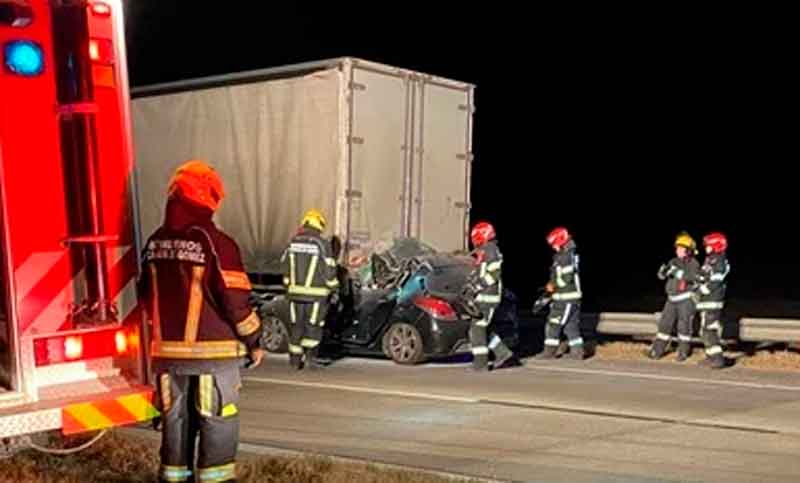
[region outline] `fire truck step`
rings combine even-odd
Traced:
[[[135,383],[127,379],[123,376],[114,376],[91,380],[87,380],[76,383],[70,383],[46,386],[39,389],[39,398],[43,401],[59,399],[67,399],[75,397],[79,397],[84,398],[88,395],[105,393],[125,389],[132,387]]]
[[[102,358],[43,366],[36,368],[35,379],[38,387],[80,382],[102,378],[117,376],[121,373],[119,367],[115,367],[114,359],[110,357]]]

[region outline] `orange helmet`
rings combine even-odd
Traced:
[[[224,196],[224,190],[222,180],[216,171],[209,165],[203,161],[197,160],[191,160],[178,167],[168,186],[168,197],[178,196],[196,205],[208,208],[213,211],[217,210]]]

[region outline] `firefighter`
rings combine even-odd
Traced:
[[[543,359],[551,359],[555,357],[559,346],[562,332],[567,336],[569,347],[568,357],[574,359],[581,360],[585,358],[584,343],[580,330],[580,307],[582,296],[579,271],[579,258],[575,242],[566,228],[559,227],[552,230],[545,239],[554,251],[553,260],[550,271],[550,279],[546,286],[546,291],[551,294],[552,300],[545,330],[545,340],[544,349],[538,358]]]
[[[241,385],[239,370],[244,360],[249,356],[252,368],[260,363],[265,353],[259,348],[261,322],[249,303],[251,287],[244,269],[237,244],[214,225],[212,218],[224,196],[222,181],[215,170],[202,161],[190,161],[179,167],[170,182],[164,224],[147,240],[138,291],[152,322],[152,354],[163,424],[159,480],[172,482],[191,481],[235,481],[235,458],[237,450],[239,425],[237,404]],[[194,440],[199,433],[197,448]]]
[[[658,331],[655,339],[648,354],[651,359],[660,359],[665,354],[671,339],[671,335],[677,320],[677,327],[679,346],[677,361],[682,362],[689,358],[691,354],[692,323],[696,309],[694,292],[700,279],[700,266],[695,257],[697,252],[695,240],[687,233],[683,232],[677,236],[675,241],[676,257],[660,267],[658,274],[659,279],[666,280],[666,291],[668,298],[663,309],[658,326]]]
[[[291,241],[283,257],[286,269],[284,279],[288,294],[291,329],[289,349],[291,367],[298,370],[302,369],[307,364],[313,368],[318,368],[317,359],[327,313],[331,304],[335,304],[338,297],[339,284],[336,260],[333,256],[331,242],[323,238],[326,222],[325,218],[319,210],[311,209],[303,216],[300,229]]]
[[[496,240],[496,232],[493,226],[486,222],[480,222],[475,225],[471,231],[471,240],[474,248],[472,254],[475,265],[470,279],[477,306],[481,313],[481,317],[473,319],[469,332],[473,361],[473,370],[488,370],[489,352],[494,352],[495,358],[492,369],[498,369],[516,362],[513,352],[503,343],[500,337],[489,329],[495,311],[502,299],[502,282],[501,275],[503,259]]]
[[[707,234],[703,239],[706,255],[701,271],[703,283],[699,287],[699,300],[696,307],[700,314],[701,326],[701,333],[705,347],[706,359],[701,363],[715,369],[724,368],[726,364],[721,344],[722,326],[721,314],[724,304],[726,285],[726,278],[730,271],[730,265],[726,256],[728,244],[726,236],[718,232]]]

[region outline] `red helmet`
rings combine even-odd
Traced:
[[[721,253],[726,251],[728,247],[728,242],[726,236],[722,233],[718,232],[714,232],[705,236],[703,240],[704,246],[710,248],[712,253]]]
[[[473,228],[470,237],[474,246],[481,246],[488,242],[496,237],[496,232],[494,227],[489,222],[479,222]]]
[[[566,228],[562,227],[558,227],[553,229],[547,237],[548,244],[556,250],[560,250],[571,238],[571,236]]]
[[[224,191],[221,178],[213,168],[205,162],[197,160],[191,160],[178,167],[168,186],[168,196],[178,196],[196,205],[208,208],[213,211],[217,210],[224,196]]]

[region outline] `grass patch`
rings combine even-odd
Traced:
[[[156,482],[159,461],[158,452],[158,443],[126,434],[122,435],[112,431],[93,446],[76,454],[65,456],[54,456],[27,449],[7,459],[0,459],[0,482],[21,482],[44,483],[58,482],[75,483],[124,482]],[[468,481],[463,479],[456,480],[420,472],[380,467],[366,463],[334,461],[328,458],[311,456],[291,457],[278,456],[269,457],[241,456],[237,462],[239,482],[294,483],[449,483],[455,481]],[[484,480],[468,480],[476,483]]]
[[[784,371],[800,371],[800,352],[795,348],[790,348],[783,346],[774,346],[772,347],[758,350],[751,354],[733,351],[726,351],[726,357],[735,360],[735,366],[754,369]],[[597,346],[595,355],[598,360],[617,360],[636,361],[647,360],[645,354],[650,346],[649,342],[616,341],[602,343]],[[693,364],[700,361],[705,357],[703,347],[694,347],[693,353],[688,362]],[[662,361],[675,361],[678,353],[673,350],[664,357]]]

